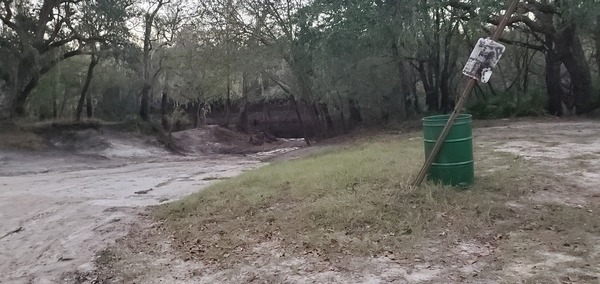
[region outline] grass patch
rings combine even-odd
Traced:
[[[386,136],[370,138],[349,149],[332,151],[298,160],[276,163],[216,184],[184,200],[159,207],[155,211],[156,217],[163,220],[166,228],[173,233],[178,247],[190,256],[208,260],[222,261],[233,253],[251,250],[255,244],[274,240],[282,243],[290,252],[301,253],[311,251],[328,256],[343,254],[373,256],[389,251],[409,251],[414,242],[437,236],[454,239],[501,229],[515,213],[507,208],[503,203],[526,192],[523,188],[529,168],[507,156],[499,155],[496,163],[511,165],[506,169],[496,170],[493,175],[480,176],[473,187],[467,191],[430,184],[415,189],[408,185],[423,162],[422,143],[419,139]],[[492,165],[482,163],[487,171]]]

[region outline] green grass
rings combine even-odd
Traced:
[[[430,184],[415,188],[408,185],[423,162],[422,140],[398,136],[373,137],[348,149],[331,151],[297,160],[277,163],[244,174],[236,178],[220,182],[184,200],[156,208],[156,217],[164,221],[164,226],[173,233],[179,248],[192,257],[220,261],[234,252],[246,251],[257,243],[272,241],[282,242],[291,253],[314,251],[327,256],[346,254],[372,256],[388,251],[408,251],[418,241],[439,236],[456,239],[469,235],[485,233],[511,224],[503,221],[514,215],[503,203],[524,193],[521,187],[528,183],[522,178],[529,170],[509,156],[497,156],[497,163],[512,165],[507,169],[495,171],[493,175],[480,176],[474,186],[467,191]],[[482,171],[497,165],[481,162]]]

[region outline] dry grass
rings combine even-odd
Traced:
[[[44,136],[53,135],[57,133],[69,131],[76,131],[88,129],[92,129],[99,130],[107,123],[103,121],[98,119],[83,119],[80,121],[66,120],[60,119],[62,120],[52,120],[40,121],[31,123],[21,122],[17,122],[26,130]]]
[[[155,216],[164,221],[165,229],[174,232],[176,246],[189,257],[226,263],[228,259],[235,262],[231,255],[250,251],[258,243],[274,240],[283,243],[290,253],[314,252],[327,258],[336,255],[354,255],[375,256],[390,251],[410,251],[417,241],[437,239],[441,235],[448,241],[483,235],[492,238],[500,231],[518,226],[525,220],[516,220],[516,213],[504,204],[529,192],[523,189],[529,185],[533,169],[507,155],[495,155],[488,152],[479,155],[494,155],[494,163],[480,162],[480,171],[494,170],[493,174],[480,175],[475,185],[467,191],[430,184],[415,189],[407,185],[423,161],[421,140],[397,136],[371,138],[348,150],[335,150],[294,161],[276,163],[217,184],[184,200],[157,208]],[[506,168],[495,170],[496,165],[510,165]]]
[[[49,146],[49,142],[43,138],[29,131],[25,130],[17,125],[13,123],[4,122],[0,124],[0,149],[13,150],[46,150]]]

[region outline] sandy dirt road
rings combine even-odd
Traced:
[[[131,225],[137,222],[144,207],[178,199],[201,189],[215,180],[235,176],[246,170],[260,166],[260,162],[251,158],[219,156],[188,158],[173,156],[158,150],[155,154],[166,154],[161,157],[130,159],[112,159],[63,153],[43,154],[30,154],[0,153],[0,283],[60,283],[63,273],[76,271],[85,272],[93,269],[93,260],[96,253],[128,232]]]

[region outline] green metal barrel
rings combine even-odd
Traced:
[[[474,180],[474,166],[472,136],[472,116],[469,114],[460,114],[455,121],[449,133],[447,138],[440,151],[438,157],[434,161],[431,168],[428,173],[428,180],[446,185],[461,186],[468,186],[472,184]],[[426,158],[428,158],[437,140],[450,116],[448,115],[438,115],[423,118],[425,152]]]

